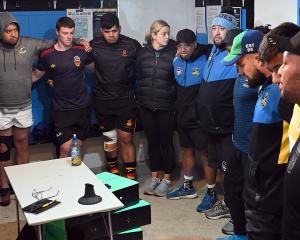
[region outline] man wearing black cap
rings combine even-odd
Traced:
[[[285,173],[284,190],[283,211],[282,234],[283,240],[293,240],[300,239],[300,205],[299,207],[300,190],[298,185],[300,181],[300,139],[299,137],[291,152],[287,169]],[[274,35],[269,36],[269,41],[270,41],[281,50],[286,50],[283,55],[283,63],[278,72],[281,79],[282,89],[282,96],[290,101],[299,105],[300,103],[300,65],[299,67],[300,59],[300,33],[298,33],[290,39]]]
[[[91,52],[95,66],[95,76],[93,92],[93,99],[95,112],[102,132],[104,137],[104,148],[106,155],[108,170],[113,173],[119,174],[119,170],[117,164],[117,154],[118,145],[120,145],[121,155],[124,162],[126,177],[132,179],[136,179],[136,170],[135,147],[133,143],[133,134],[135,130],[136,120],[136,107],[133,95],[134,84],[135,82],[134,75],[134,65],[138,49],[141,47],[137,41],[121,34],[121,28],[118,17],[114,14],[108,13],[101,17],[101,28],[102,36],[93,40],[91,43],[93,50]]]
[[[177,84],[177,97],[176,104],[177,126],[177,130],[183,155],[183,161],[184,183],[180,188],[166,195],[168,199],[195,198],[197,197],[197,192],[193,186],[193,168],[195,164],[195,149],[200,150],[200,157],[203,162],[205,175],[209,170],[207,164],[207,144],[206,137],[202,130],[196,113],[195,104],[196,97],[201,83],[203,80],[203,72],[206,61],[207,46],[199,45],[196,41],[196,35],[191,29],[183,29],[178,32],[176,38],[176,45],[180,56],[176,57],[173,62],[174,70],[174,74]]]
[[[261,85],[258,95],[258,100],[256,104],[253,119],[253,124],[247,169],[247,175],[245,176],[244,197],[246,209],[245,213],[247,222],[246,228],[248,236],[251,240],[281,240],[281,226],[282,208],[283,174],[285,170],[289,152],[289,148],[287,134],[288,124],[283,119],[280,108],[283,103],[280,96],[280,92],[276,84],[272,84],[271,72],[266,67],[261,60],[258,53],[259,46],[263,38],[263,33],[255,30],[246,30],[235,37],[230,54],[224,58],[223,63],[227,65],[237,64],[240,74],[244,75],[248,80],[249,87],[256,87]]]

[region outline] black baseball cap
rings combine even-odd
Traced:
[[[194,32],[192,30],[188,29],[184,29],[180,30],[177,34],[176,39],[176,44],[181,43],[185,43],[189,44],[195,42],[196,40],[196,36]]]
[[[300,32],[299,32],[296,34],[291,38],[287,38],[282,36],[276,35],[272,35],[272,34],[268,36],[268,41],[272,44],[277,48],[282,51],[287,51],[294,54],[299,55],[300,55]]]

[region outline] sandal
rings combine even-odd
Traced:
[[[10,190],[9,188],[6,188],[2,189],[1,199],[0,206],[8,206],[10,203]]]

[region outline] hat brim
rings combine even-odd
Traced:
[[[222,64],[226,66],[230,66],[236,63],[242,56],[243,55],[239,55],[229,54],[222,60]]]

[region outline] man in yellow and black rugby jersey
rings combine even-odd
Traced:
[[[234,40],[231,52],[222,62],[226,65],[237,64],[240,74],[245,76],[248,80],[249,87],[256,87],[261,85],[258,95],[258,100],[255,107],[253,121],[253,125],[247,170],[248,172],[245,177],[244,199],[245,199],[246,210],[245,214],[247,223],[246,227],[248,238],[255,240],[281,240],[281,234],[282,205],[283,187],[283,178],[289,153],[289,147],[287,131],[288,129],[288,123],[284,121],[284,117],[281,111],[282,106],[288,105],[281,97],[279,89],[277,85],[272,83],[271,73],[262,62],[258,53],[259,46],[263,38],[263,34],[255,30],[246,30],[238,35]]]
[[[279,48],[285,51],[283,55],[283,63],[278,71],[282,88],[282,96],[291,102],[296,103],[293,115],[293,118],[297,120],[296,124],[288,131],[292,134],[293,144],[296,139],[295,144],[290,155],[289,161],[285,175],[284,188],[283,215],[282,226],[282,240],[293,240],[300,239],[300,207],[299,203],[300,193],[300,189],[298,186],[300,179],[300,148],[299,129],[297,125],[299,126],[299,115],[300,93],[300,69],[299,65],[300,61],[300,33],[298,33],[290,39],[279,36],[273,35],[268,38]]]

